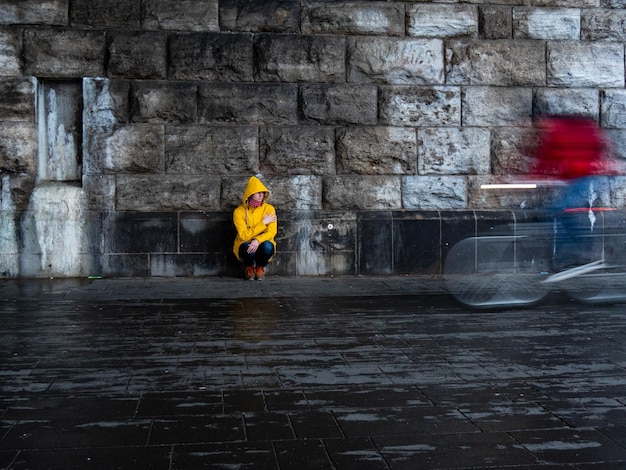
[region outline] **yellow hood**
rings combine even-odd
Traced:
[[[263,200],[264,203],[270,198],[270,192],[260,180],[256,177],[252,176],[249,180],[245,189],[242,200],[244,204],[246,204],[250,196],[256,193],[261,192],[265,193]]]

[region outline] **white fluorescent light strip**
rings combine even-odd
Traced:
[[[482,184],[480,189],[537,189],[537,183],[511,183],[509,184]]]

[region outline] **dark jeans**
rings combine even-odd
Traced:
[[[244,242],[239,248],[239,256],[245,266],[252,266],[265,267],[274,254],[274,247],[272,243],[266,240],[265,242],[261,243],[255,253],[248,253],[247,250],[250,243]]]

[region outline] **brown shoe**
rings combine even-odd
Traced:
[[[245,279],[248,280],[254,280],[255,276],[255,270],[254,266],[247,266],[245,269]]]
[[[257,266],[256,269],[256,279],[259,280],[263,280],[265,277],[265,271],[263,267]]]

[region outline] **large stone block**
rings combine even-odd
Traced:
[[[263,32],[294,33],[298,31],[300,19],[300,2],[296,0],[221,0],[220,5],[220,15],[221,27],[226,30],[235,31]]]
[[[103,76],[105,71],[104,67],[106,46],[105,41],[105,33],[101,31],[84,30],[34,29],[25,29],[24,34],[24,73],[40,77],[69,78],[81,78],[87,76]]]
[[[602,126],[606,128],[613,128],[622,129],[626,128],[626,90],[618,89],[608,89],[601,92],[601,118]]]
[[[591,9],[582,11],[582,39],[593,41],[604,40],[621,42],[626,40],[626,10],[608,9]]]
[[[259,133],[259,155],[261,172],[268,176],[308,174],[325,175],[335,175],[335,137],[333,128],[325,126],[306,127],[302,126],[294,126],[292,127],[272,127],[262,128]]]
[[[0,122],[0,173],[26,173],[32,175],[36,174],[37,168],[37,153],[38,145],[36,125],[32,122]]]
[[[140,4],[140,0],[71,0],[70,19],[72,26],[81,27],[99,27],[120,28],[139,29],[141,25]]]
[[[177,253],[178,226],[177,225],[178,213],[164,213],[154,212],[149,214],[129,211],[125,212],[106,213],[103,222],[103,237],[104,253],[113,254],[168,253]]]
[[[442,84],[444,80],[444,66],[443,45],[441,39],[406,39],[367,37],[349,37],[348,42],[348,81],[354,83],[423,84]]]
[[[171,35],[169,47],[169,67],[170,79],[223,82],[253,81],[253,63],[252,34],[191,33]]]
[[[405,27],[405,14],[404,7],[401,3],[391,2],[339,2],[313,1],[304,3],[302,13],[302,32],[306,34],[324,33],[354,35],[404,36]]]
[[[4,173],[0,180],[0,210],[5,211],[24,211],[28,209],[31,194],[35,186],[35,175],[23,173],[19,174],[12,173],[8,174]],[[4,233],[4,236],[8,236],[9,234]],[[3,243],[7,243],[6,239]]]
[[[513,9],[513,19],[514,37],[520,39],[574,40],[580,39],[581,23],[581,10],[576,8],[540,8],[520,7]]]
[[[383,211],[367,211],[358,213],[358,244],[357,249],[358,269],[358,273],[364,275],[388,275],[393,273],[393,220],[391,211],[387,210]]]
[[[140,211],[144,212],[190,210],[219,210],[220,190],[220,177],[197,175],[117,175],[116,180],[116,211]]]
[[[196,122],[197,88],[196,84],[190,83],[169,82],[163,81],[156,82],[152,81],[135,81],[132,86],[131,95],[131,121],[139,123],[166,123],[187,124]]]
[[[87,174],[82,175],[82,186],[84,190],[85,198],[85,206],[87,210],[94,211],[115,211],[115,175],[109,175],[97,174],[93,175]]]
[[[97,138],[97,133],[102,132],[110,132],[113,127],[118,123],[128,123],[130,119],[130,102],[129,98],[130,94],[131,82],[124,80],[113,80],[105,79],[83,78],[83,116],[86,136],[84,136],[86,141]]]
[[[502,127],[494,128],[491,132],[491,143],[492,173],[497,176],[516,175],[522,175],[527,174],[535,162],[534,157],[536,148],[539,142],[540,134],[536,128],[514,126],[516,127]]]
[[[29,78],[6,78],[0,81],[0,121],[18,121],[35,122],[36,84],[35,79]]]
[[[159,0],[141,0],[142,14],[142,24],[145,29],[209,32],[210,31],[219,31],[219,0],[187,0],[183,1]]]
[[[0,70],[2,70],[2,76],[6,77],[19,76],[21,73],[21,34],[16,30],[0,28]]]
[[[382,209],[397,209],[401,207],[401,181],[399,176],[340,176],[336,177],[324,177],[323,182],[324,209],[342,209],[346,210],[361,209],[367,210]]]
[[[244,174],[249,173],[253,174],[258,172],[258,132],[256,127],[244,126],[228,127],[186,126],[168,126],[166,130],[165,145],[166,169],[167,174],[214,175]]]
[[[298,120],[298,93],[297,86],[286,84],[200,84],[199,89],[198,108],[199,122],[209,124],[228,123],[274,125],[296,124]]]
[[[596,120],[599,116],[599,93],[597,89],[589,88],[537,88],[534,94],[533,111],[534,115],[572,115],[574,114],[592,116]]]
[[[465,177],[461,176],[440,176],[428,175],[426,176],[406,176],[402,177],[402,208],[407,209],[435,210],[460,209],[466,208],[468,203],[467,196],[467,182]]]
[[[512,16],[511,7],[486,5],[484,6],[479,6],[479,34],[481,38],[494,40],[499,39],[510,39],[512,35]]]
[[[609,2],[620,2],[624,0],[533,0],[533,6],[544,7],[562,7],[579,8],[577,7],[586,8],[591,7],[610,6],[605,4]]]
[[[439,211],[393,211],[393,258],[394,274],[398,275],[407,274],[441,274],[441,247],[442,229]]]
[[[519,189],[484,189],[482,186],[486,184],[498,184],[510,182],[520,182],[520,176],[510,178],[483,176],[469,177],[468,188],[468,198],[470,202],[470,208],[478,210],[507,209],[513,209],[536,210],[544,208],[558,193],[558,188],[546,186],[530,189],[525,188]]]
[[[463,94],[463,126],[503,126],[519,124],[532,115],[532,89],[520,87],[466,87]]]
[[[62,26],[68,24],[69,0],[9,0],[0,3],[0,24],[13,25],[52,25]]]
[[[546,84],[545,59],[545,45],[538,41],[518,41],[451,40],[446,45],[447,70],[446,77],[447,84],[452,84],[512,86],[541,86]]]
[[[263,34],[255,37],[254,46],[255,70],[254,77],[256,81],[309,82],[336,83],[345,81],[345,57],[346,53],[345,39],[341,37],[330,36],[280,35]]]
[[[324,124],[346,125],[351,124],[374,125],[377,121],[377,89],[375,85],[302,85],[301,90],[301,101],[302,113],[307,119]]]
[[[626,165],[626,133],[624,133],[622,129],[605,129],[605,136],[610,144],[611,154],[613,155],[621,162],[623,169],[618,172],[622,174],[626,174],[626,168],[623,167]]]
[[[425,128],[418,131],[419,154],[418,171],[420,175],[435,174],[439,175],[470,174],[488,174],[490,170],[490,133],[488,129],[474,128]]]
[[[461,92],[459,88],[453,87],[419,87],[381,86],[379,92],[379,116],[380,124],[394,126],[456,126],[461,124]]]
[[[357,235],[356,215],[351,212],[334,211],[330,212],[320,211],[290,211],[281,220],[276,240],[278,254],[289,255],[289,263],[293,265],[293,275],[356,275],[355,251]],[[275,268],[271,267],[272,273]]]
[[[167,37],[164,33],[135,31],[130,32],[124,31],[111,33],[108,47],[109,55],[108,65],[109,77],[134,78],[144,79],[148,78],[159,79],[165,79],[167,75],[166,53],[167,47]]]
[[[622,44],[566,41],[548,43],[547,64],[547,85],[552,86],[581,87],[624,87],[624,49]]]
[[[478,7],[471,5],[455,5],[429,4],[427,5],[417,4],[407,6],[407,15],[408,21],[407,30],[409,36],[432,37],[440,38],[464,36],[476,37],[478,32]]]
[[[299,175],[290,177],[258,175],[270,191],[271,195],[269,202],[274,205],[279,213],[283,210],[314,210],[322,208],[322,180],[320,176],[310,175]],[[223,177],[222,183],[221,208],[232,210],[241,203],[244,190],[250,175],[243,176]],[[280,225],[280,214],[279,216],[279,227]]]
[[[410,128],[386,127],[352,127],[339,129],[337,133],[337,173],[367,175],[416,174],[417,149],[416,134],[414,129]]]
[[[98,150],[94,152],[90,152],[88,161],[84,162],[84,173],[89,175],[121,173],[162,173],[164,169],[164,130],[162,125],[144,124],[133,124],[116,127],[110,134],[98,136],[99,142],[91,147]]]

